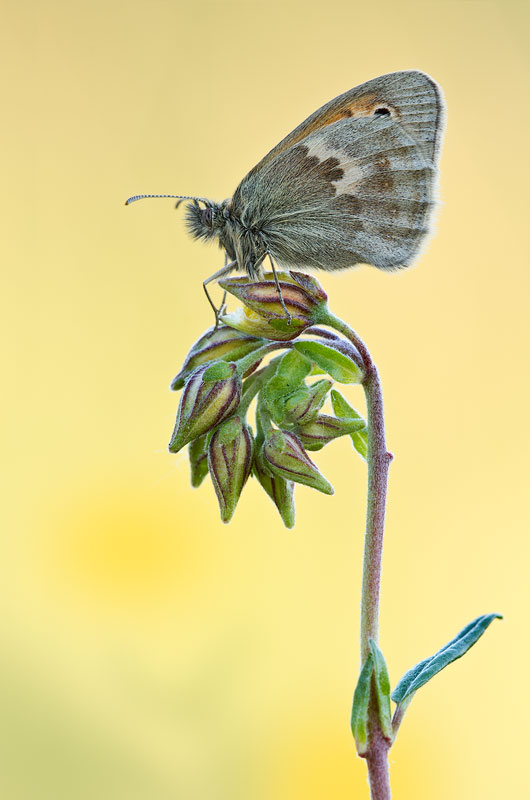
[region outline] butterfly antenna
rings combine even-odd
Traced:
[[[207,202],[205,198],[196,197],[192,196],[183,196],[168,194],[143,194],[137,195],[131,197],[126,200],[125,205],[129,205],[139,200],[147,198],[169,198],[178,199],[179,202],[176,205],[177,208],[183,200],[194,200],[200,202]]]

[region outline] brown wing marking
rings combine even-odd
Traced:
[[[374,91],[353,99],[349,96],[341,96],[317,111],[287,136],[254,167],[248,174],[249,176],[261,168],[268,162],[309,135],[342,119],[351,118],[358,118],[372,115],[378,106],[383,106],[389,110],[393,116],[399,115],[399,111],[387,103],[383,103]]]

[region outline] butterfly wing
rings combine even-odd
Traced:
[[[280,266],[332,270],[350,267],[358,263],[369,263],[384,270],[409,265],[416,255],[428,230],[428,222],[434,199],[436,171],[427,151],[435,146],[437,131],[421,129],[423,139],[421,145],[412,134],[419,136],[419,128],[410,128],[391,115],[371,115],[343,117],[324,126],[314,127],[312,132],[285,148],[277,149],[242,181],[232,200],[232,210],[247,229],[261,232],[269,250]]]
[[[427,157],[433,162],[437,160],[443,125],[444,108],[442,96],[437,83],[422,71],[400,71],[378,77],[350,90],[327,103],[311,115],[287,136],[263,158],[249,174],[254,174],[279,155],[312,133],[340,120],[350,118],[358,119],[376,114],[387,115],[401,123],[415,142],[422,147]]]

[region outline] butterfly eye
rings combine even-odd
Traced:
[[[391,113],[389,109],[385,107],[379,107],[374,110],[374,115],[379,116],[383,116],[390,115],[390,112]]]
[[[212,217],[213,219],[212,211],[211,207],[207,206],[201,213],[201,221],[203,225],[210,227],[212,223]]]

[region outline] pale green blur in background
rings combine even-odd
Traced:
[[[212,486],[190,489],[186,454],[166,453],[179,398],[167,388],[191,344],[212,321],[200,282],[222,265],[218,251],[189,240],[171,201],[148,201],[124,208],[125,197],[140,192],[174,192],[223,199],[274,144],[321,104],[355,85],[394,69],[426,70],[442,85],[449,106],[436,234],[416,268],[393,275],[364,268],[322,278],[334,312],[347,320],[369,344],[383,378],[392,466],[383,580],[381,639],[393,683],[416,661],[434,651],[479,613],[504,613],[472,651],[420,691],[411,706],[390,759],[396,800],[493,800],[524,795],[528,704],[524,660],[528,658],[528,268],[528,5],[517,2],[226,2],[6,2],[1,35],[3,93],[2,289],[4,510],[1,562],[0,795],[7,800],[345,800],[368,798],[364,764],[355,754],[348,723],[358,666],[358,614],[365,501],[365,466],[345,438],[314,457],[336,491],[332,499],[303,487],[297,489],[298,525],[288,532],[262,489],[250,481],[231,525],[221,525]],[[362,409],[362,391],[353,386],[347,397]]]

